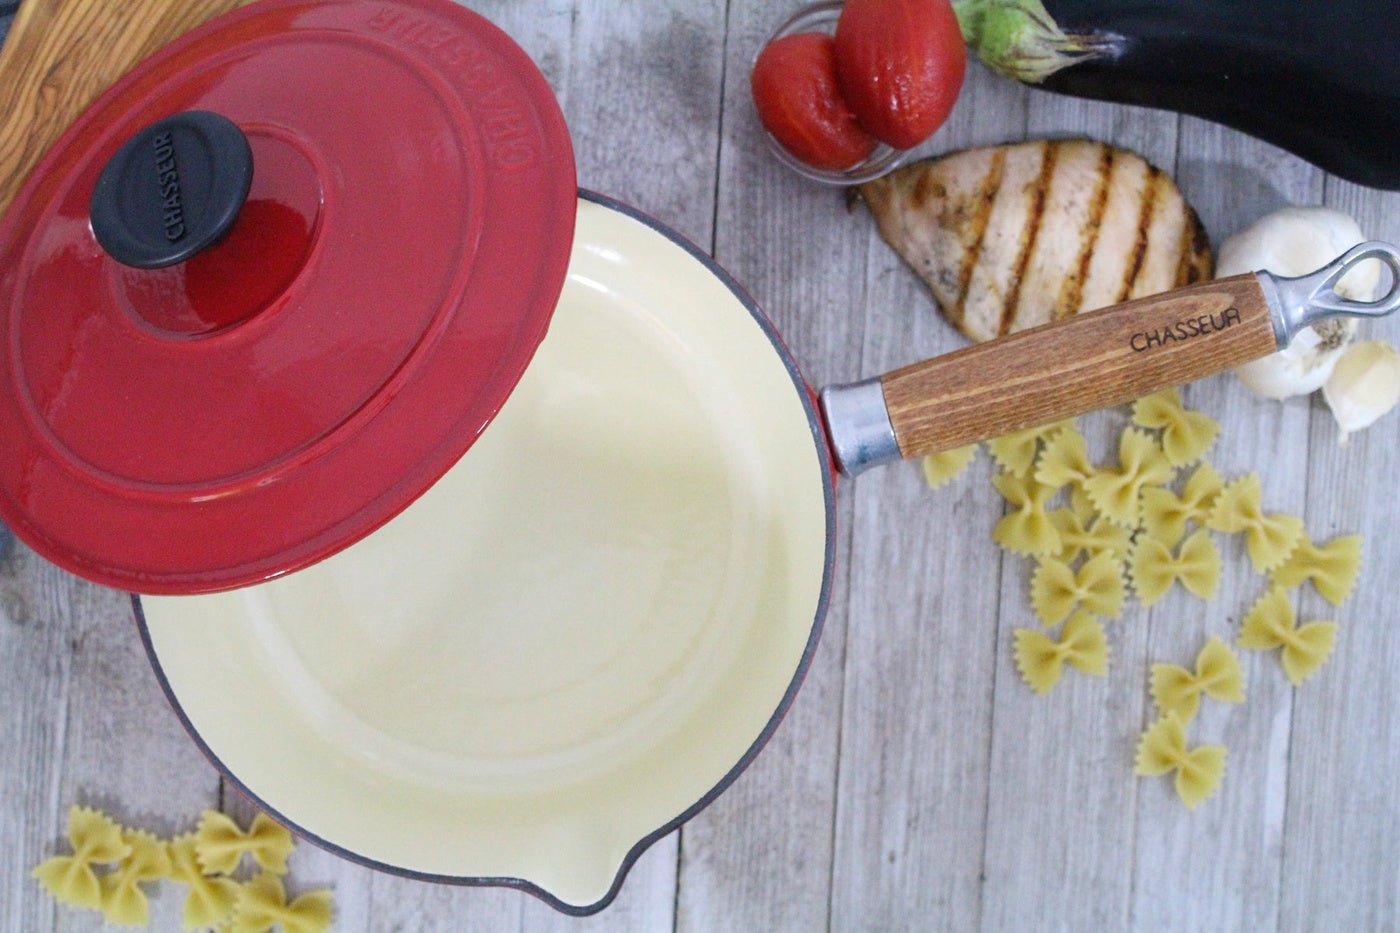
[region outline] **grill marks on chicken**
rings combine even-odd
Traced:
[[[1197,217],[1169,177],[1135,153],[1090,140],[1041,140],[1026,143],[971,149],[909,165],[859,188],[883,237],[929,286],[945,316],[972,340],[986,340],[1075,314],[1208,278],[1212,270],[1209,243]]]

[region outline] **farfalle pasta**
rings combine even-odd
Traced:
[[[1128,571],[1135,593],[1144,606],[1151,606],[1166,594],[1173,583],[1179,583],[1191,594],[1205,600],[1214,598],[1222,567],[1221,557],[1207,530],[1202,527],[1186,538],[1175,553],[1165,544],[1151,536],[1141,535],[1130,548]]]
[[[1090,523],[1093,519],[1098,518],[1101,514],[1094,505],[1081,485],[1075,485],[1070,488],[1069,495],[1069,508],[1084,523]]]
[[[1131,536],[1129,531],[1092,512],[1085,517],[1074,507],[1051,510],[1047,515],[1059,536],[1061,546],[1059,552],[1053,556],[1067,563],[1071,562],[1082,554],[1092,557],[1102,553],[1108,553],[1117,561],[1126,561],[1128,554]]]
[[[1271,579],[1274,585],[1285,588],[1296,587],[1309,580],[1323,597],[1334,606],[1338,606],[1348,598],[1353,589],[1360,571],[1362,539],[1359,535],[1337,537],[1319,547],[1305,536],[1285,561],[1271,572]]]
[[[1174,470],[1161,450],[1147,433],[1128,426],[1121,435],[1118,467],[1100,469],[1083,481],[1084,489],[1095,508],[1114,522],[1130,529],[1138,526],[1140,519],[1140,493],[1144,487],[1165,484],[1173,478]]]
[[[116,863],[131,854],[131,846],[124,838],[120,827],[106,815],[90,808],[74,806],[69,811],[67,835],[74,853],[52,857],[36,866],[31,873],[59,903],[85,908],[100,909],[102,905],[102,888],[93,866]]]
[[[1182,405],[1176,389],[1166,389],[1138,400],[1132,407],[1132,418],[1136,424],[1159,431],[1162,448],[1168,462],[1175,467],[1198,461],[1214,442],[1220,431],[1220,423],[1202,413],[1185,409]]]
[[[278,927],[285,933],[315,933],[329,928],[332,912],[330,890],[308,893],[287,904],[284,887],[276,875],[286,871],[286,861],[294,843],[288,832],[260,813],[245,833],[225,815],[209,810],[202,814],[198,830],[167,841],[143,831],[125,829],[97,810],[75,806],[69,813],[69,835],[75,854],[48,859],[34,869],[33,874],[61,904],[101,910],[107,923],[122,926],[146,926],[150,918],[148,895],[141,886],[171,880],[188,888],[182,911],[182,928],[259,933]],[[258,876],[246,883],[225,874],[236,869],[244,853],[250,855],[260,867]]]
[[[1031,475],[1041,443],[1058,432],[1074,424],[1073,419],[1069,419],[1012,433],[986,442],[989,452],[1002,471],[1024,478]]]
[[[959,475],[971,464],[980,445],[974,444],[928,455],[921,460],[923,474],[929,489],[937,489],[945,485]]]
[[[1185,534],[1189,523],[1205,525],[1217,496],[1224,487],[1224,481],[1216,470],[1208,463],[1201,463],[1187,480],[1180,497],[1166,487],[1146,487],[1141,492],[1141,524],[1145,533],[1169,546],[1174,546]]]
[[[987,448],[992,457],[1002,471],[1020,477],[1026,477],[1030,475],[1038,452],[1041,433],[1041,428],[1023,430],[987,441]]]
[[[1188,749],[1184,724],[1175,713],[1168,713],[1147,729],[1140,738],[1135,759],[1135,773],[1142,777],[1159,776],[1175,772],[1174,786],[1177,793],[1188,809],[1192,809],[1215,793],[1224,773],[1226,754],[1225,746],[1203,745]]]
[[[1085,438],[1079,430],[1071,425],[1057,431],[1045,440],[1043,448],[1036,462],[1033,474],[1036,483],[1055,489],[1071,484],[1079,486],[1095,471],[1088,454]]]
[[[333,917],[331,891],[319,890],[305,893],[288,902],[284,885],[278,876],[270,872],[262,872],[247,881],[234,908],[231,933],[264,933],[279,925],[284,933],[325,933],[330,927]]]
[[[1059,550],[1061,545],[1058,532],[1046,513],[1046,503],[1054,494],[1054,490],[1040,485],[1028,477],[1020,477],[1010,473],[1001,473],[992,478],[993,484],[1014,510],[1005,515],[993,529],[992,539],[1002,547],[1015,553],[1032,556],[1053,554]]]
[[[149,902],[140,885],[153,883],[167,876],[171,865],[166,845],[154,835],[140,830],[123,830],[122,837],[130,851],[117,865],[113,871],[100,877],[101,908],[105,921],[118,926],[145,926],[149,921]]]
[[[256,815],[245,833],[230,817],[217,811],[207,810],[202,815],[195,836],[196,857],[203,871],[212,874],[230,874],[235,871],[241,858],[247,853],[262,869],[280,874],[286,873],[286,859],[295,846],[290,833],[261,812]]]
[[[1312,621],[1299,625],[1285,590],[1274,588],[1255,603],[1243,618],[1237,640],[1239,646],[1265,652],[1281,647],[1280,660],[1287,677],[1295,687],[1314,674],[1332,653],[1337,625],[1329,621]]]
[[[1040,558],[1031,582],[1031,603],[1044,626],[1054,625],[1065,619],[1079,607],[1097,615],[1117,618],[1121,613],[1124,601],[1121,563],[1106,551],[1088,560],[1076,571],[1063,561],[1053,558]]]
[[[1130,590],[1145,607],[1158,603],[1177,583],[1203,601],[1215,598],[1224,564],[1212,532],[1241,535],[1255,571],[1267,574],[1274,591],[1250,608],[1238,631],[1237,645],[1258,650],[1278,649],[1285,672],[1295,686],[1316,671],[1332,650],[1336,624],[1322,621],[1297,625],[1284,591],[1311,581],[1321,595],[1337,606],[1350,595],[1359,574],[1361,538],[1347,535],[1319,545],[1307,538],[1301,518],[1263,512],[1260,476],[1252,473],[1227,483],[1204,456],[1219,435],[1220,425],[1204,414],[1185,410],[1175,389],[1142,398],[1132,406],[1132,423],[1118,435],[1118,464],[1095,468],[1085,437],[1072,421],[1016,433],[987,443],[1001,471],[992,480],[1010,506],[992,536],[1005,549],[1037,558],[1030,585],[1030,602],[1043,630],[1062,623],[1058,635],[1025,627],[1013,629],[1013,658],[1020,677],[1035,694],[1049,694],[1069,667],[1095,675],[1106,675],[1110,649],[1100,617],[1119,617]],[[1215,793],[1223,776],[1226,748],[1214,745],[1187,747],[1185,726],[1197,716],[1203,696],[1225,703],[1243,703],[1245,683],[1239,658],[1223,640],[1212,636],[1196,655],[1194,669],[1167,663],[1152,664],[1148,686],[1161,718],[1140,736],[1134,768],[1139,775],[1175,773],[1175,790],[1189,809]],[[967,448],[939,461],[925,460],[925,479],[936,488],[963,469],[975,450]],[[1174,482],[1179,466],[1191,469],[1179,486]]]
[[[1244,701],[1244,677],[1238,658],[1220,638],[1212,637],[1196,656],[1194,671],[1175,665],[1163,663],[1152,664],[1150,675],[1150,691],[1156,706],[1163,716],[1174,715],[1184,724],[1195,718],[1202,695],[1222,702],[1239,703]]]
[[[221,928],[231,920],[235,904],[242,890],[242,884],[232,878],[206,875],[200,870],[195,851],[195,834],[189,833],[171,840],[167,849],[170,862],[169,878],[189,888],[182,910],[182,928],[187,931],[210,928]]]
[[[1303,537],[1304,525],[1301,519],[1287,514],[1264,514],[1262,507],[1262,490],[1257,473],[1250,473],[1226,485],[1217,495],[1207,522],[1208,528],[1227,533],[1245,532],[1247,553],[1256,572],[1265,573],[1284,563]]]
[[[1017,667],[1025,683],[1038,694],[1048,693],[1059,680],[1066,664],[1086,673],[1097,676],[1106,676],[1109,656],[1107,640],[1101,624],[1090,612],[1078,611],[1065,622],[1057,640],[1035,630],[1019,628],[1014,631],[1014,654]]]

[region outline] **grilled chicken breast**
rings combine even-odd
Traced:
[[[1088,139],[1037,141],[967,150],[914,163],[861,186],[859,192],[874,216],[881,235],[930,287],[943,314],[968,337],[980,342],[1074,314],[1210,278],[1212,262],[1209,241],[1197,216],[1170,178],[1135,153]]]

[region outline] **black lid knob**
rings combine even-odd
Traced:
[[[140,131],[123,145],[101,172],[90,203],[91,226],[100,245],[117,261],[137,268],[157,268],[175,264],[218,242],[231,228],[249,192],[253,171],[251,150],[244,134],[233,122],[217,114],[203,111],[187,111],[162,119]]]

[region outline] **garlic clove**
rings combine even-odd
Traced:
[[[1277,275],[1294,277],[1311,273],[1366,238],[1356,221],[1343,211],[1321,207],[1288,207],[1272,212],[1225,240],[1219,248],[1215,273],[1218,278],[1264,269]],[[1356,331],[1355,320],[1325,321],[1298,335],[1290,346],[1274,354],[1236,368],[1235,373],[1248,388],[1265,398],[1280,399],[1311,393],[1324,385]],[[1367,262],[1354,269],[1334,288],[1338,295],[1356,300],[1374,300],[1380,281],[1380,262]]]
[[[1385,341],[1365,341],[1351,345],[1337,362],[1331,375],[1323,386],[1323,395],[1337,422],[1340,432],[1339,443],[1345,443],[1350,434],[1368,427],[1400,402],[1400,353]]]

